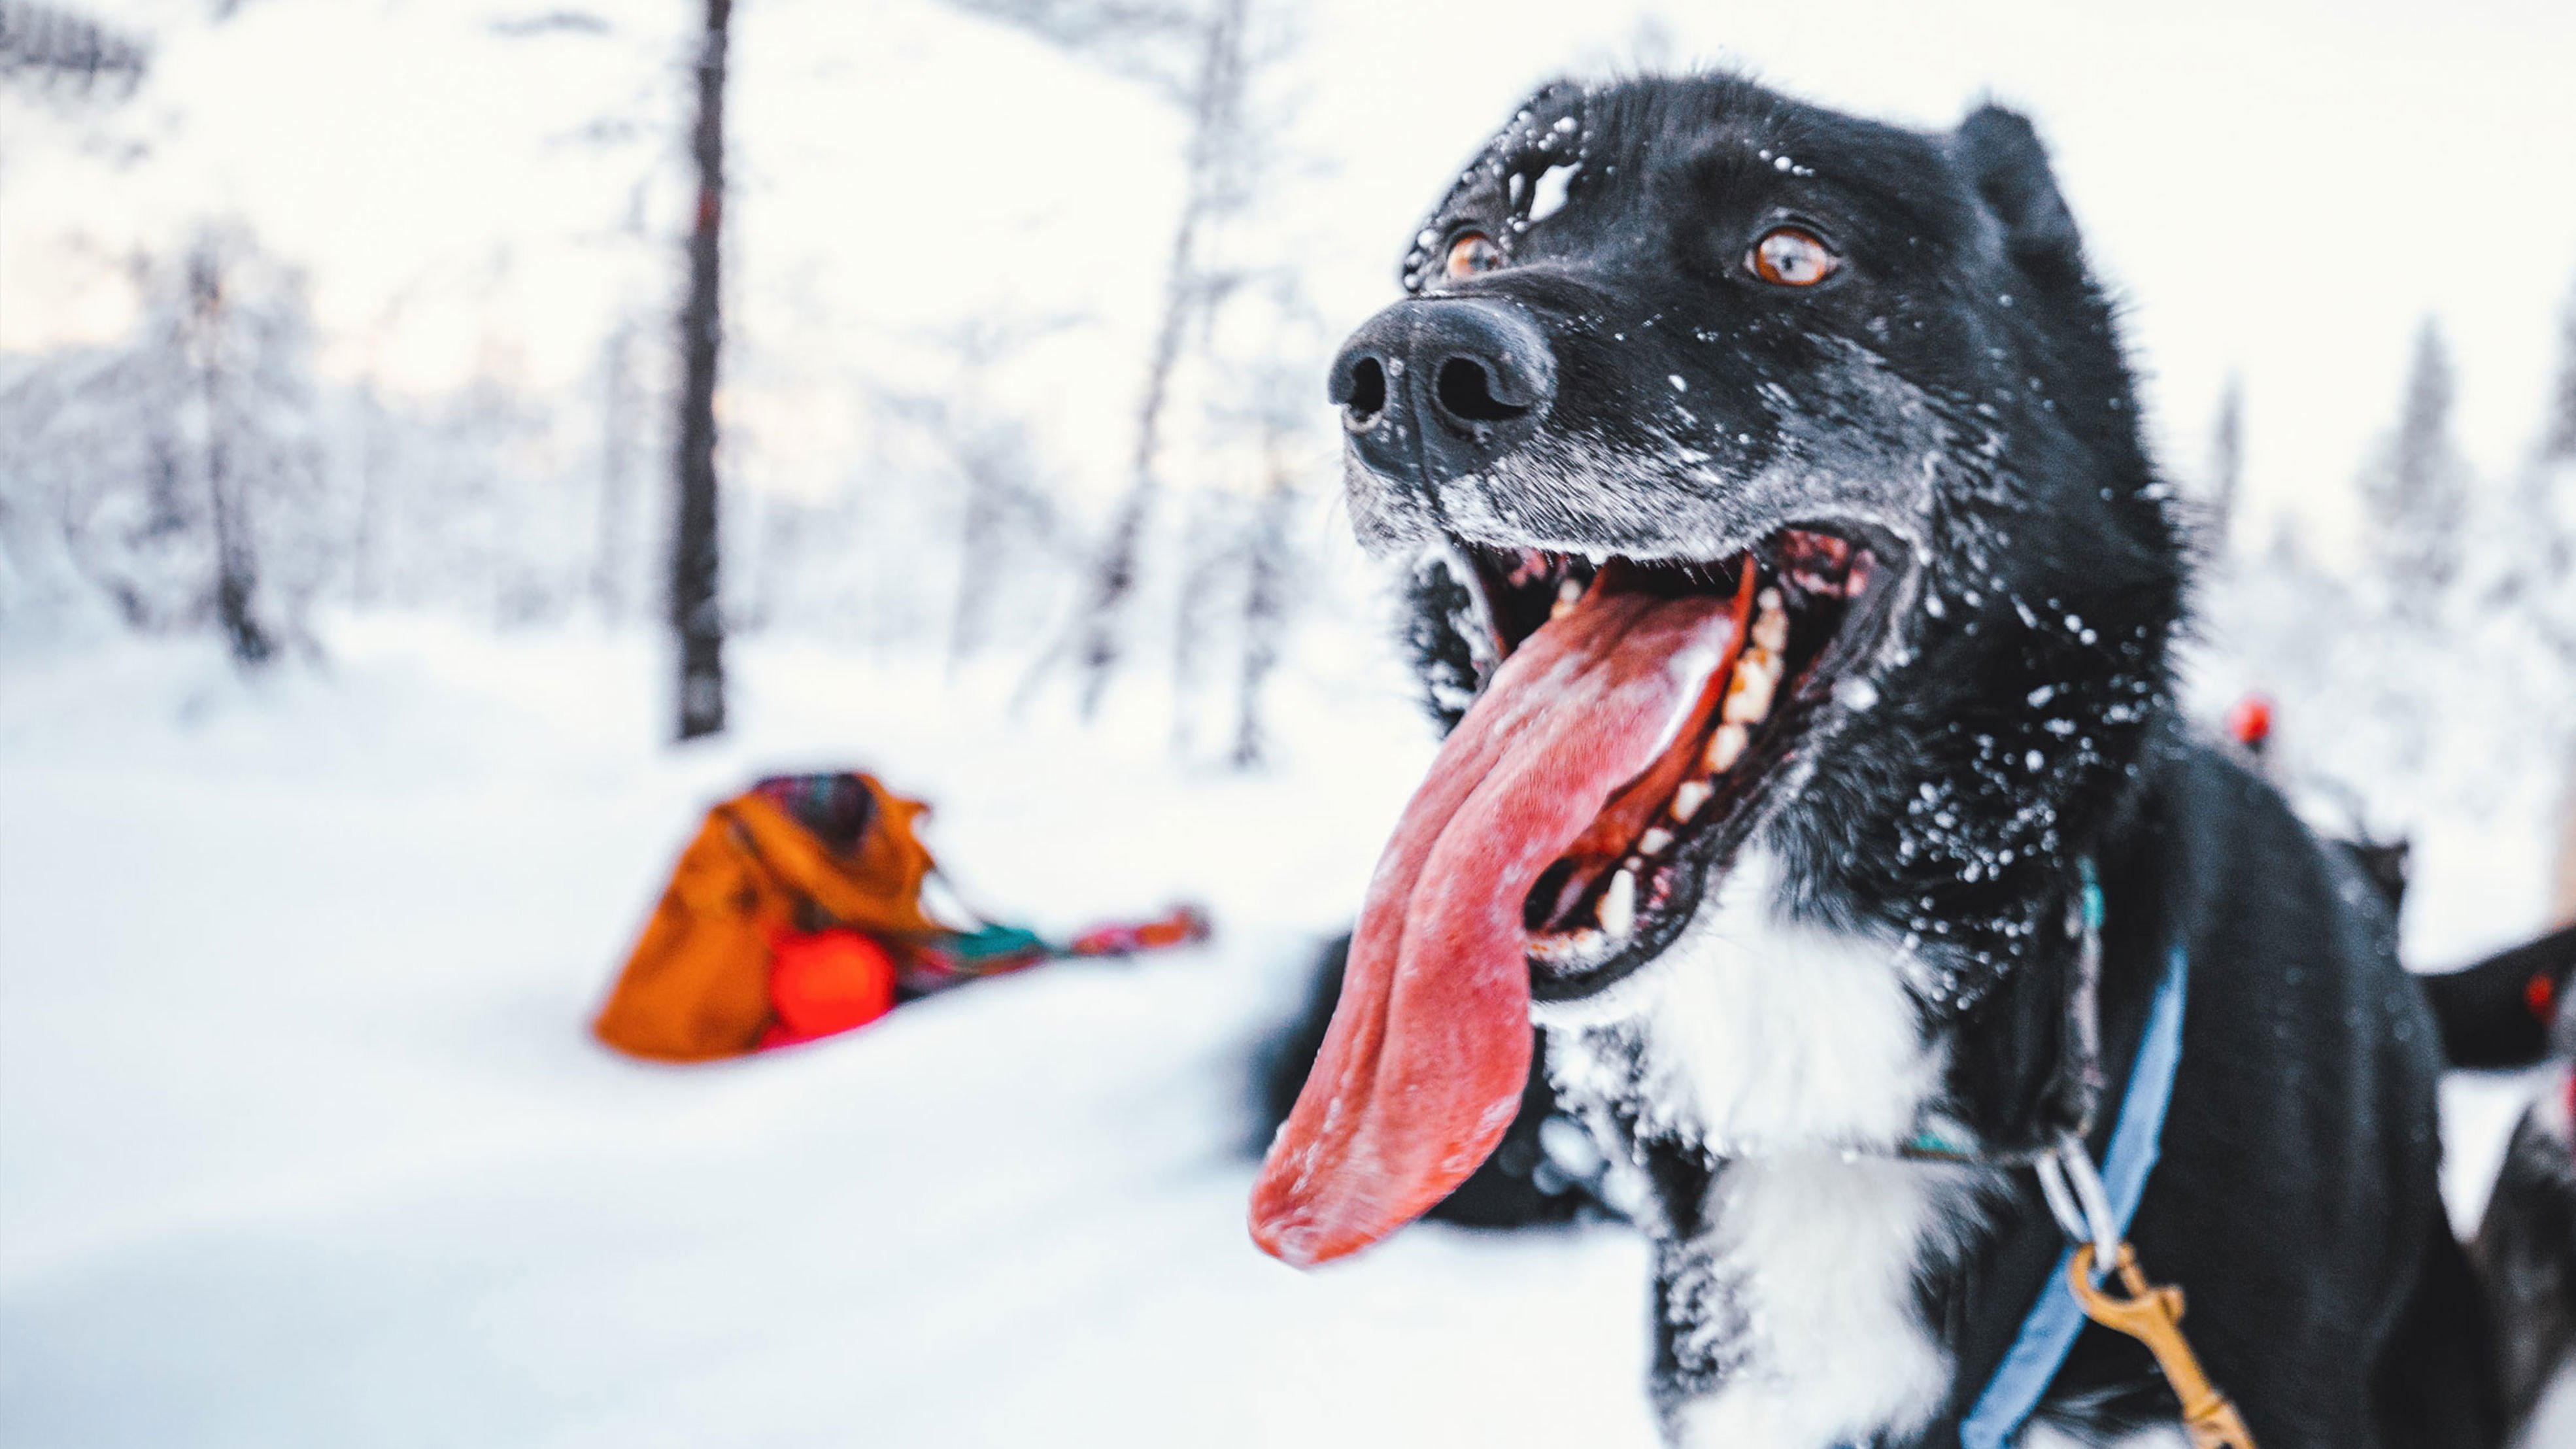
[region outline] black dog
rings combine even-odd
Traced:
[[[1534,1012],[1559,1094],[1653,1183],[1655,1399],[1674,1443],[1749,1446],[1952,1444],[2053,1276],[2065,1239],[2025,1163],[2076,1138],[2106,1154],[2160,988],[2179,967],[2187,998],[2160,1152],[2128,1233],[2150,1275],[2188,1291],[2190,1340],[2264,1446],[2490,1445],[2501,1435],[2484,1313],[2435,1191],[2437,1033],[2373,892],[2258,780],[2185,736],[2169,694],[2169,647],[2185,610],[2185,533],[2141,446],[2134,386],[2032,127],[1990,106],[1943,135],[1868,123],[1713,75],[1542,90],[1470,166],[1414,241],[1399,301],[1352,336],[1330,379],[1348,429],[1348,498],[1364,542],[1421,556],[1412,636],[1436,711],[1456,727],[1373,879],[1330,1036],[1255,1190],[1255,1238],[1300,1264],[1355,1251],[1436,1202],[1489,1153],[1522,1100]],[[2178,1404],[2136,1342],[2089,1326],[2048,1382],[2031,1431],[2096,1442],[2175,1420]]]
[[[2576,1434],[2576,1062],[2576,1000],[2567,989],[2576,972],[2576,926],[2571,924],[2456,972],[2423,978],[2455,1065],[2517,1069],[2553,1057],[2560,1064],[2548,1087],[2517,1123],[2472,1248],[2498,1328],[2503,1397],[2520,1442],[2535,1446],[2565,1444]]]

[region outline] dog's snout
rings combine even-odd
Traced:
[[[1341,408],[1353,448],[1372,471],[1408,481],[1435,483],[1476,471],[1519,446],[1535,431],[1555,393],[1555,357],[1545,335],[1521,308],[1501,299],[1449,297],[1401,301],[1355,331],[1332,367],[1328,395]]]

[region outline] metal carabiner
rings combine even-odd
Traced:
[[[2116,1270],[2127,1297],[2104,1291],[2097,1283],[2098,1260],[2090,1243],[2076,1246],[2067,1281],[2088,1319],[2138,1340],[2148,1348],[2183,1408],[2183,1425],[2195,1449],[2256,1449],[2255,1442],[2236,1407],[2209,1379],[2179,1326],[2186,1306],[2181,1288],[2153,1285],[2147,1280],[2132,1248],[2124,1242],[2117,1247]]]
[[[2111,1210],[2106,1189],[2082,1140],[2069,1133],[2057,1147],[2035,1159],[2036,1173],[2053,1217],[2071,1242],[2091,1246],[2096,1264],[2116,1262],[2122,1234]]]

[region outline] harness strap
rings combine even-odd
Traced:
[[[2170,953],[2166,972],[2157,989],[2100,1175],[2114,1234],[2124,1237],[2160,1151],[2161,1133],[2180,1061],[2188,968],[2186,952],[2177,944]],[[2067,1276],[2077,1251],[2071,1246],[2060,1258],[2007,1353],[1959,1430],[1963,1449],[2004,1449],[2029,1418],[2064,1362],[2085,1322],[2083,1307],[2074,1294],[2053,1291]],[[2080,1141],[2060,1150],[2082,1156]],[[2088,1160],[2075,1171],[2091,1168]]]

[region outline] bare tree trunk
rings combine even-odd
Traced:
[[[725,728],[724,627],[719,598],[718,507],[713,406],[721,332],[719,296],[724,147],[723,106],[731,0],[707,0],[704,32],[698,62],[698,111],[692,147],[699,180],[695,222],[688,250],[689,286],[681,320],[683,374],[677,448],[677,509],[672,541],[669,604],[678,662],[677,738],[684,741],[717,733]]]
[[[2223,391],[2212,438],[2210,503],[2213,516],[2211,544],[2219,558],[2229,557],[2236,518],[2240,510],[2243,481],[2243,405],[2241,380],[2231,373]]]
[[[2555,868],[2549,911],[2549,922],[2552,928],[2576,924],[2576,760],[2570,760],[2559,805]]]
[[[1249,545],[1240,674],[1238,678],[1237,729],[1231,764],[1238,769],[1252,769],[1264,762],[1267,750],[1261,700],[1269,677],[1278,663],[1287,621],[1288,527],[1297,501],[1293,474],[1282,455],[1282,439],[1274,427],[1269,438],[1269,483]]]
[[[992,564],[1003,527],[1003,492],[987,460],[970,454],[961,469],[966,486],[961,527],[961,550],[957,590],[952,611],[947,667],[952,676],[965,659],[981,647],[986,630],[985,619],[993,584]]]
[[[631,500],[632,438],[638,412],[633,381],[634,321],[622,315],[604,347],[603,421],[598,532],[589,590],[601,619],[614,622],[623,616],[626,551]]]
[[[231,462],[223,393],[224,280],[221,260],[210,249],[191,256],[189,282],[200,357],[206,434],[204,468],[216,560],[214,602],[217,619],[236,662],[247,667],[266,663],[274,653],[274,644],[252,610],[257,587],[257,563]]]
[[[1167,272],[1163,310],[1139,408],[1129,490],[1120,506],[1094,573],[1093,593],[1081,625],[1082,710],[1086,717],[1094,714],[1123,650],[1119,618],[1136,582],[1142,538],[1159,491],[1158,469],[1164,411],[1187,332],[1205,293],[1198,260],[1199,233],[1217,206],[1220,175],[1233,142],[1231,133],[1238,109],[1247,0],[1217,0],[1209,17],[1200,73],[1195,88],[1183,207],[1176,225]]]
[[[384,486],[383,406],[375,373],[371,368],[364,378],[359,397],[359,437],[356,488],[350,543],[350,601],[361,610],[376,603],[380,583],[379,544]]]
[[[1204,653],[1201,619],[1224,574],[1243,559],[1244,540],[1232,536],[1235,521],[1225,517],[1224,500],[1201,493],[1179,540],[1181,567],[1178,594],[1173,608],[1172,717],[1168,747],[1175,758],[1187,758],[1193,743],[1192,717]]]

